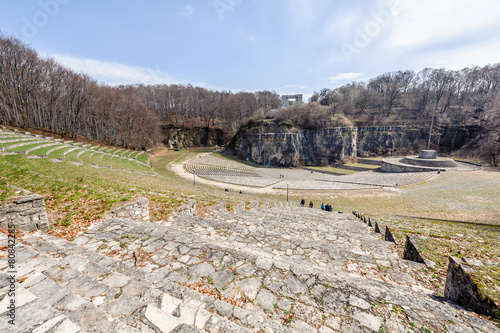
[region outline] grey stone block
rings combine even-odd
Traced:
[[[119,298],[108,306],[107,311],[110,315],[115,317],[122,316],[130,316],[140,308],[146,304],[124,293],[122,293]]]
[[[259,293],[257,297],[257,302],[264,308],[270,311],[274,311],[274,306],[277,302],[277,300],[274,294],[268,290],[266,289],[262,289]]]
[[[217,299],[214,303],[215,308],[217,312],[224,316],[230,316],[233,310],[233,306],[232,305],[222,301],[218,300]]]
[[[299,279],[292,275],[288,275],[285,279],[284,281],[285,283],[293,294],[303,293],[307,292],[307,288]]]
[[[406,238],[405,247],[404,252],[403,259],[412,261],[425,264],[425,262],[420,253],[418,249],[418,244],[419,238],[415,236],[411,236],[407,235]]]
[[[471,273],[474,271],[475,267],[467,263],[465,260],[450,256],[449,261],[444,292],[445,297],[459,304],[480,314],[491,316],[499,316],[500,310],[500,304],[498,304],[486,295],[481,292],[476,281],[471,277]]]
[[[100,283],[96,280],[86,275],[83,275],[77,278],[67,285],[67,288],[77,294],[84,295],[85,293],[93,288],[99,284]]]
[[[394,242],[395,244],[395,240],[388,226],[386,226],[385,233],[385,241],[387,241]]]
[[[246,279],[236,282],[237,286],[242,289],[242,290],[245,294],[247,296],[251,299],[255,299],[260,288],[262,283],[260,279],[254,278],[248,278],[250,279]]]
[[[199,276],[197,277],[207,276],[211,276],[215,271],[214,267],[210,264],[206,263],[202,263],[195,266],[190,270],[190,274],[193,276]]]

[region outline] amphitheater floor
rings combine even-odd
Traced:
[[[334,190],[358,190],[371,189],[385,187],[393,187],[417,183],[428,180],[435,176],[436,172],[406,173],[387,173],[376,171],[369,171],[348,175],[338,176],[299,169],[257,168],[255,173],[247,176],[243,174],[237,175],[231,175],[219,174],[196,176],[185,170],[185,163],[181,164],[171,164],[170,168],[181,177],[191,180],[208,185],[222,187],[234,190],[243,190],[247,192],[264,193],[270,193],[281,192],[288,187],[291,190],[321,190],[325,191]],[[279,175],[283,175],[282,179]]]

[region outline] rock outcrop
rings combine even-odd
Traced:
[[[337,163],[347,157],[352,157],[376,155],[404,155],[416,152],[426,145],[428,133],[428,127],[412,128],[401,126],[347,127],[302,130],[284,125],[279,125],[272,121],[265,121],[256,125],[252,124],[242,127],[233,138],[229,146],[240,159],[253,162],[260,165],[282,167],[292,167],[312,165],[324,165]],[[478,130],[459,127],[443,127],[437,131],[443,135],[437,135],[434,141],[441,151],[447,152],[451,150],[460,148],[463,143],[477,135]],[[447,136],[454,136],[453,140]],[[443,142],[448,146],[442,146]]]
[[[162,126],[162,130],[164,137],[163,142],[167,147],[174,148],[203,147],[213,147],[217,145],[220,146],[227,144],[229,140],[223,130],[215,128],[197,127],[186,127]]]

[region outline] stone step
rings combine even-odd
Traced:
[[[74,242],[91,249],[106,252],[130,267],[138,263],[139,269],[151,276],[159,275],[160,280],[174,297],[181,298],[187,287],[222,298],[226,302],[214,304],[218,312],[234,322],[255,330],[261,328],[292,329],[292,326],[280,325],[290,320],[297,331],[324,332],[332,328],[348,332],[359,326],[369,330],[403,331],[411,328],[410,322],[417,322],[435,331],[446,331],[454,327],[466,327],[471,323],[478,324],[474,316],[447,303],[406,287],[341,271],[332,271],[305,264],[296,264],[289,259],[250,249],[216,243],[199,235],[172,227],[168,228],[152,223],[112,219],[96,225]],[[490,329],[495,326],[488,322],[479,320],[482,326]],[[397,313],[410,313],[404,321]],[[453,325],[443,318],[455,317]],[[381,316],[391,320],[383,321]],[[211,298],[201,297],[206,301]]]
[[[249,331],[242,327],[206,310],[204,302],[197,301],[193,291],[184,287],[185,292],[179,291],[180,297],[187,292],[186,301],[161,292],[160,285],[154,286],[154,279],[149,279],[147,273],[124,266],[120,262],[65,241],[40,232],[33,235],[24,235],[23,242],[27,245],[20,248],[20,266],[25,268],[17,275],[21,278],[30,276],[21,283],[37,296],[44,299],[68,316],[76,326],[80,325],[86,330],[98,328],[102,331],[113,331],[117,329],[116,324],[127,326],[128,332],[134,327],[142,327],[141,331],[152,332],[153,328],[158,328],[163,332],[169,332],[179,325],[195,326],[201,329],[206,325],[216,332],[222,331],[243,332]],[[84,315],[92,315],[96,318],[106,318],[106,320],[92,323],[93,326],[84,326],[86,318],[74,316],[70,310],[66,311],[65,306],[76,302],[79,308],[85,305]],[[183,288],[167,281],[170,288]],[[172,308],[170,300],[175,300],[176,308]]]
[[[236,214],[225,212],[216,212],[217,218],[212,219],[186,216],[179,216],[170,226],[194,232],[214,241],[221,242],[241,248],[245,248],[268,253],[296,262],[303,262],[333,271],[342,270],[349,273],[356,273],[393,283],[414,286],[415,280],[407,274],[408,264],[404,261],[398,258],[393,245],[386,242],[370,228],[359,222],[349,214],[341,214],[301,208],[287,210],[279,209],[256,210],[250,211],[241,210]],[[293,221],[301,218],[302,213],[309,215],[308,221],[298,223]]]
[[[47,271],[63,270],[57,267],[59,260],[33,250],[19,244],[16,247],[17,261],[17,278],[19,282],[16,286],[16,332],[45,332],[49,330],[56,332],[77,332],[81,330],[90,331],[94,329],[109,331],[113,331],[121,321],[120,319],[114,321],[101,310],[91,303],[53,279],[48,275]],[[4,287],[1,291],[3,302],[9,302],[12,298],[7,295],[7,291]],[[0,321],[0,331],[6,331],[9,327],[6,321]],[[0,274],[10,275],[2,272]]]

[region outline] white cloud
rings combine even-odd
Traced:
[[[500,22],[498,18],[500,10],[500,3],[496,0],[478,0],[473,2],[466,0],[420,0],[415,2],[409,1],[404,3],[399,14],[395,16],[390,28],[391,32],[384,47],[388,49],[412,49],[424,47],[438,46],[443,43],[463,43],[464,39],[480,40],[500,29]]]
[[[142,67],[136,67],[123,64],[92,59],[88,59],[61,55],[51,55],[58,63],[75,71],[87,74],[94,79],[100,82],[103,82],[109,85],[132,84],[168,84],[179,83],[170,75],[161,71],[161,70]]]
[[[193,16],[195,12],[195,8],[194,7],[190,5],[187,5],[183,7],[181,14],[183,16],[191,17]]]
[[[288,17],[293,29],[300,31],[304,29],[311,29],[317,23],[318,17],[328,5],[329,2],[326,0],[318,0],[314,1],[306,0],[287,0],[288,6]]]
[[[413,60],[414,63],[421,63],[420,69],[426,67],[451,69],[456,70],[468,67],[480,66],[484,66],[488,64],[495,64],[500,62],[500,36],[486,41],[482,41],[474,44],[460,45],[452,49],[436,50],[431,50],[425,53],[419,53]]]
[[[362,73],[359,73],[350,72],[346,73],[342,73],[332,77],[329,77],[329,82],[331,83],[335,83],[339,81],[345,81],[352,80],[361,76],[362,76]]]

